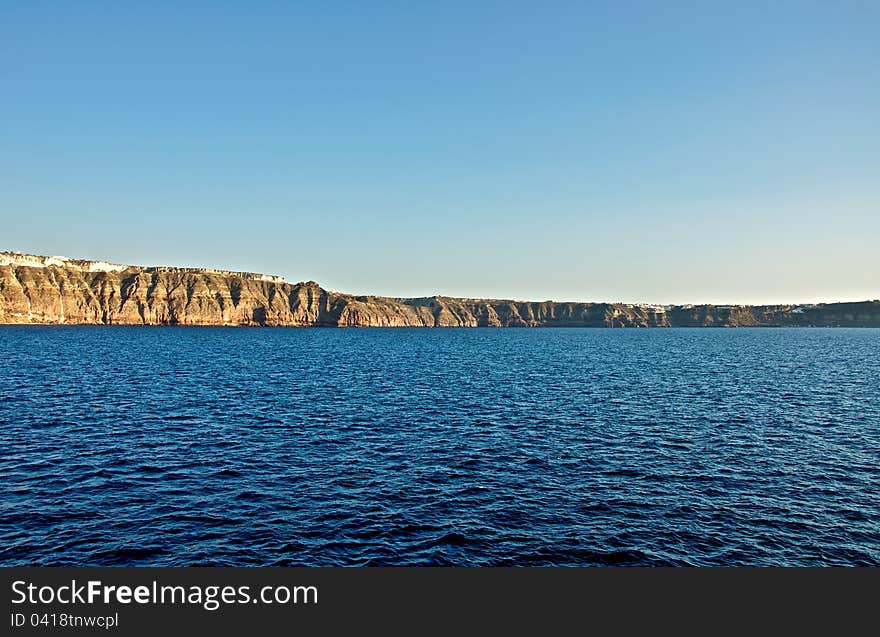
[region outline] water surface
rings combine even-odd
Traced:
[[[880,565],[880,329],[270,329],[9,326],[0,330],[0,565],[774,565]]]

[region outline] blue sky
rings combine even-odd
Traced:
[[[880,285],[880,3],[874,2],[220,2],[6,2],[0,4],[0,249],[137,263],[227,267],[284,274],[291,280],[315,279],[330,289],[400,296],[447,295],[535,299],[670,302],[778,302],[879,298]]]

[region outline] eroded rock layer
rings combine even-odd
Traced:
[[[772,326],[847,326],[880,327],[880,301],[794,306],[648,306],[600,303],[533,302],[436,297],[409,299],[346,295],[325,290],[314,282],[290,284],[277,277],[208,270],[123,266],[103,267],[93,271],[81,265],[44,263],[21,265],[13,261],[0,266],[0,324],[211,325],[422,327],[476,327],[480,326],[527,327]]]

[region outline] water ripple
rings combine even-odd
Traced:
[[[519,330],[375,330],[58,327],[0,327],[0,565],[880,565],[880,330],[821,329]]]

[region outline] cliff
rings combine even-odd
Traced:
[[[327,291],[314,282],[288,283],[281,277],[254,273],[189,268],[145,267],[0,252],[0,324],[207,325],[440,327],[542,327],[759,326],[844,326],[880,327],[880,301],[826,304],[811,306],[649,306],[605,303],[533,302],[435,297],[408,299],[349,295]]]

